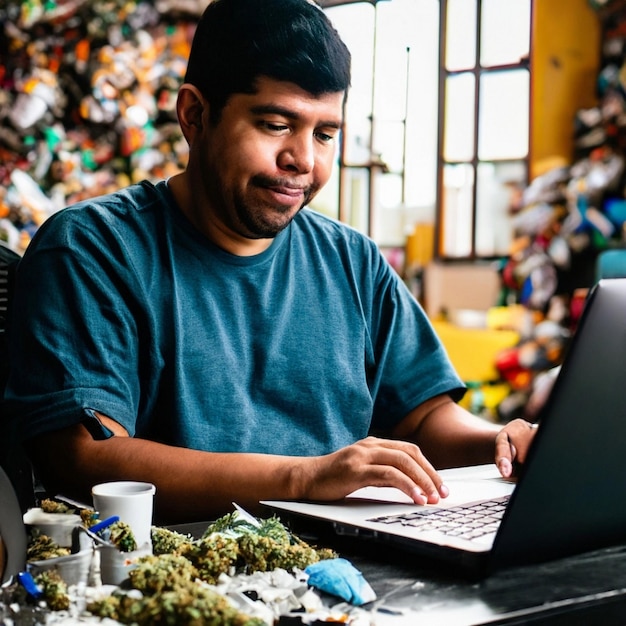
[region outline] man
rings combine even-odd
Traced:
[[[19,266],[13,321],[13,364],[6,393],[12,428],[21,438],[43,482],[52,490],[88,500],[92,484],[122,478],[156,483],[156,516],[160,523],[210,518],[232,509],[232,501],[252,509],[262,499],[305,498],[331,501],[365,485],[390,485],[405,491],[417,504],[436,502],[448,492],[434,468],[496,461],[503,475],[510,476],[514,462],[523,462],[533,430],[521,419],[501,429],[465,412],[455,402],[464,390],[423,312],[368,238],[305,207],[330,177],[350,78],[350,54],[323,12],[308,0],[217,0],[208,6],[197,27],[185,80],[179,92],[176,112],[190,151],[187,171],[155,185],[145,183],[65,209],[42,225]]]

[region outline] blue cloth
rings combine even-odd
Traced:
[[[315,563],[306,567],[305,572],[309,577],[307,581],[309,585],[327,593],[337,596],[352,604],[359,606],[374,601],[376,597],[375,593],[360,571],[355,568],[348,560],[341,558],[336,558]]]
[[[7,391],[7,410],[14,416],[24,438],[77,423],[96,410],[116,419],[131,435],[208,451],[250,451],[294,455],[315,455],[330,452],[366,436],[370,428],[389,429],[424,399],[463,387],[424,313],[372,241],[347,226],[304,208],[265,252],[251,257],[233,256],[215,246],[194,229],[176,205],[164,181],[155,185],[145,182],[104,197],[92,199],[56,213],[38,231],[19,265],[11,333],[12,368]]]

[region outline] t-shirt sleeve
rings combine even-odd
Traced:
[[[381,256],[376,279],[372,310],[372,336],[374,357],[373,378],[370,383],[375,400],[372,427],[376,429],[387,430],[395,425],[413,409],[425,401],[440,394],[447,393],[455,400],[459,400],[465,392],[465,387],[451,363],[444,347],[423,309],[391,266]]]
[[[134,434],[139,394],[137,337],[142,330],[133,308],[133,290],[138,288],[126,259],[123,246],[104,225],[93,222],[77,223],[71,211],[55,215],[41,227],[19,265],[9,337],[12,359],[10,376],[5,395],[8,415],[13,416],[13,427],[23,439],[90,419],[95,427],[93,409],[109,416]]]

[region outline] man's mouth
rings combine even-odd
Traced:
[[[268,187],[268,190],[279,196],[283,196],[290,199],[302,199],[305,195],[305,188],[301,187],[293,187],[281,185],[282,186],[272,186]]]

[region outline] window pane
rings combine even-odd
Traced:
[[[310,204],[311,208],[328,216],[336,219],[340,219],[339,212],[339,172],[338,161],[334,163],[332,174],[328,182],[319,192],[314,198]]]
[[[345,138],[346,160],[351,163],[365,163],[369,160],[370,122],[371,117],[373,68],[375,13],[374,7],[366,2],[352,4],[335,7],[326,11],[352,54],[352,82],[346,108],[346,134]]]
[[[482,66],[501,65],[519,63],[521,59],[529,56],[531,0],[482,0],[481,11],[481,51],[480,62]]]
[[[382,119],[378,121],[377,130],[377,146],[375,147],[374,154],[380,154],[382,160],[392,172],[401,172],[403,165],[403,148],[405,139],[404,134],[404,127],[401,122],[389,121]]]
[[[383,174],[378,170],[375,174],[374,186],[377,200],[376,209],[374,213],[371,235],[380,246],[394,246],[401,247],[405,244],[407,233],[412,229],[412,225],[409,221],[410,215],[401,201],[402,197],[402,176],[391,174]]]
[[[474,149],[474,109],[475,79],[472,73],[465,73],[449,77],[446,81],[444,124],[445,129],[443,154],[446,161],[465,161],[473,159]]]
[[[522,161],[501,163],[479,163],[477,172],[476,225],[476,256],[497,256],[509,254],[512,235],[510,208],[513,204],[514,196],[519,189],[523,188],[526,182],[526,164]]]
[[[463,257],[471,255],[472,241],[472,214],[474,175],[472,166],[467,164],[444,166],[443,179],[443,218],[442,222],[443,232],[443,255],[447,257]]]
[[[529,73],[525,68],[520,70],[485,73],[481,75],[480,84],[479,127],[478,155],[480,160],[523,158],[528,154],[529,129]]]
[[[476,37],[477,9],[476,0],[448,0],[447,7],[445,66],[450,71],[473,68],[476,64]]]
[[[429,219],[434,219],[437,188],[437,126],[439,81],[439,0],[394,0],[390,2],[357,2],[325,9],[352,53],[352,82],[347,101],[345,137],[345,159],[347,163],[363,165],[370,161],[370,139],[374,155],[380,154],[393,173],[379,176],[394,179],[393,194],[388,196],[386,183],[377,184],[373,202],[375,222],[384,220],[390,202],[400,203],[402,187],[394,174],[406,164],[406,205],[426,207]],[[352,168],[348,168],[342,181],[342,215],[354,213],[349,219],[361,229],[365,222],[360,209],[367,199],[367,184],[361,181],[362,172],[356,176],[358,184],[350,179]],[[316,197],[316,204],[329,205],[340,193],[328,193],[321,199]],[[375,24],[376,28],[376,72],[373,76],[373,49]],[[405,130],[407,140],[406,155],[402,155]],[[373,104],[374,132],[371,138],[372,104]],[[360,197],[351,199],[353,189]]]
[[[364,168],[350,168],[346,172],[344,192],[346,203],[347,222],[356,229],[368,233],[369,209],[369,172]]]

